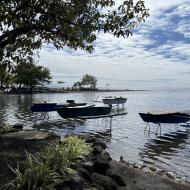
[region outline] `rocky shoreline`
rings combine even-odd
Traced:
[[[92,143],[93,151],[92,161],[92,174],[91,172],[92,180],[92,187],[96,187],[98,189],[112,190],[116,189],[147,190],[157,190],[161,189],[174,190],[182,190],[190,189],[190,184],[186,181],[182,179],[175,177],[174,173],[167,172],[163,170],[157,170],[153,168],[148,168],[142,165],[132,164],[120,158],[120,161],[113,160],[110,155],[106,150],[106,144],[100,140],[90,138],[86,140],[87,144],[88,142]]]
[[[73,176],[64,181],[64,183],[56,187],[57,190],[80,190],[84,189],[93,190],[97,189],[104,190],[126,189],[127,190],[165,190],[163,189],[172,190],[186,190],[190,189],[190,185],[185,181],[181,179],[177,179],[172,173],[157,170],[153,168],[148,168],[142,165],[132,164],[126,161],[124,161],[121,157],[120,161],[113,160],[110,155],[106,150],[107,146],[102,140],[92,137],[81,137],[85,139],[86,143],[90,143],[92,147],[92,154],[88,156],[87,160],[76,167],[78,172]],[[29,130],[15,130],[8,133],[1,133],[0,138],[0,186],[11,180],[14,177],[7,165],[9,165],[16,168],[17,160],[21,163],[24,161],[25,157],[26,150],[31,153],[35,154],[43,148],[53,142],[59,142],[59,137],[51,133],[43,131]]]

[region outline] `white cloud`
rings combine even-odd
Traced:
[[[187,0],[172,0],[168,1],[162,0],[158,1],[152,0],[144,0],[150,9],[150,16],[146,23],[140,25],[137,32],[127,39],[119,39],[115,38],[109,34],[100,34],[95,44],[95,51],[91,54],[81,51],[76,51],[65,49],[65,51],[57,51],[51,48],[42,48],[40,63],[50,68],[54,76],[63,77],[69,85],[80,78],[83,74],[87,73],[95,75],[99,80],[99,86],[104,86],[109,80],[113,85],[113,87],[128,88],[143,88],[167,86],[181,86],[182,83],[185,87],[190,81],[188,74],[183,74],[190,70],[190,49],[190,45],[183,39],[175,39],[173,32],[184,35],[186,38],[190,38],[190,31],[188,25],[188,19],[184,17],[189,16],[188,8],[190,4]],[[163,33],[154,33],[158,30],[165,32]],[[166,41],[159,43],[161,38]],[[178,17],[178,22],[173,19]],[[147,83],[147,81],[152,81],[151,83]]]
[[[182,8],[183,7],[187,7],[182,5],[186,4],[187,3],[188,5],[189,1],[187,0],[167,0],[169,1],[163,0],[156,1],[154,0],[143,0],[145,1],[145,5],[150,9],[150,13],[153,15],[156,15],[161,13],[165,10],[168,10],[169,9],[177,6],[182,6],[182,7],[179,10],[180,10],[184,9]]]
[[[183,20],[178,23],[177,31],[180,33],[184,35],[184,37],[189,38],[190,38],[190,31],[189,20]]]

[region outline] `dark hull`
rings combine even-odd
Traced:
[[[55,111],[55,106],[56,108],[57,103],[36,103],[32,105],[31,108],[32,112],[46,112]]]
[[[120,104],[125,104],[127,100],[127,98],[117,97],[119,98],[103,98],[102,100],[104,104],[110,105],[117,104],[115,105]]]
[[[73,107],[61,108],[57,109],[58,114],[63,118],[75,118],[85,116],[92,116],[105,115],[110,113],[111,111],[111,107],[102,107],[91,106],[87,107]]]
[[[190,118],[189,114],[177,112],[175,113],[158,114],[144,113],[139,113],[139,114],[143,121],[149,123],[147,122],[158,123],[156,124],[163,123],[169,123],[173,124],[172,123],[176,124],[181,123],[185,123],[190,120]]]
[[[74,107],[77,106],[82,106],[87,104],[85,103],[69,103],[65,104],[49,103],[36,103],[32,105],[31,108],[32,112],[48,112],[57,111],[57,109],[66,107],[70,106]]]

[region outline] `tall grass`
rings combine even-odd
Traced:
[[[2,124],[4,125],[0,126],[0,135],[2,133],[14,131],[14,129],[7,124]]]
[[[66,180],[68,176],[72,176],[75,172],[75,166],[82,161],[85,160],[86,156],[90,153],[91,149],[90,145],[86,144],[84,140],[76,136],[70,136],[60,141],[58,144],[52,144],[43,150],[36,158],[33,154],[27,153],[27,157],[25,163],[24,171],[21,172],[18,164],[17,169],[12,169],[16,176],[14,180],[9,183],[5,185],[3,189],[13,190],[54,190],[56,185]]]

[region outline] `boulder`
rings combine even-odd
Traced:
[[[94,155],[100,154],[102,151],[103,150],[102,146],[98,145],[94,145],[96,146],[93,146],[92,153]]]
[[[85,142],[87,143],[91,143],[93,147],[94,146],[99,145],[104,149],[108,148],[107,147],[106,143],[103,141],[95,137],[88,136],[90,137],[86,137]]]
[[[84,189],[84,185],[85,183],[84,179],[79,176],[80,175],[76,175],[72,177],[69,177],[71,178],[65,180],[63,183],[56,186],[56,190],[67,190],[65,189],[72,190],[82,190]]]
[[[118,184],[118,185],[122,186],[126,186],[125,180],[124,179],[122,175],[123,171],[123,167],[120,166],[122,166],[121,163],[118,162],[114,160],[112,160],[109,162],[110,168],[105,171],[105,175],[109,176],[110,177],[115,180]]]
[[[97,142],[97,138],[95,137],[89,136],[85,138],[85,142],[88,143],[92,143],[93,144],[96,140]]]
[[[104,150],[101,152],[102,153],[95,156],[99,159],[101,159],[111,161],[112,159],[110,155],[107,151]]]
[[[92,173],[93,169],[93,163],[89,161],[86,162],[82,163],[81,162],[81,167],[85,169],[90,173]]]
[[[77,170],[79,175],[87,181],[87,182],[91,182],[92,180],[92,178],[90,174],[86,169],[82,168],[78,168]]]
[[[102,159],[96,159],[93,163],[93,171],[97,173],[104,174],[105,174],[105,171],[110,168],[110,165],[108,160]]]
[[[117,182],[118,185],[122,186],[126,186],[126,184],[122,176],[121,174],[120,176],[120,172],[119,174],[117,170],[113,168],[109,168],[108,171],[107,169],[105,174]]]
[[[93,142],[93,146],[95,146],[99,145],[100,146],[105,150],[107,147],[106,143],[101,140],[95,140],[97,141]]]
[[[58,184],[55,188],[57,190],[70,190],[72,189],[68,186],[62,184]]]
[[[111,178],[107,176],[102,175],[97,173],[93,173],[92,176],[93,182],[99,186],[104,188],[106,190],[116,190],[118,187],[117,183]]]

